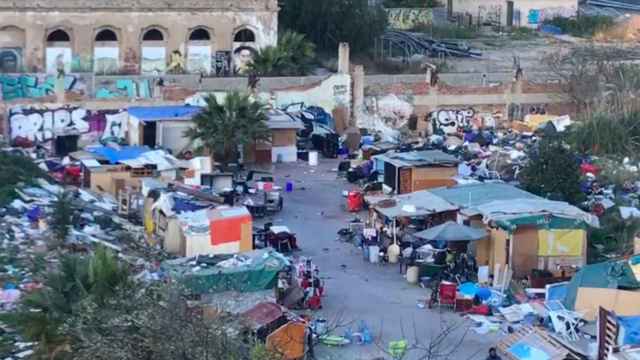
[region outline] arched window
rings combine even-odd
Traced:
[[[144,34],[142,40],[145,41],[164,41],[164,36],[163,34],[160,30],[154,28],[147,30]]]
[[[242,29],[235,34],[234,38],[234,42],[255,42],[255,36],[254,32],[248,29]]]
[[[70,37],[69,35],[66,31],[59,29],[50,33],[47,37],[47,42],[70,42]]]
[[[211,37],[208,30],[202,28],[198,28],[191,32],[190,36],[189,37],[189,41],[207,41],[211,40]]]
[[[108,29],[104,29],[104,30],[99,31],[96,36],[95,39],[96,42],[112,42],[118,41],[118,39],[116,33],[112,30]]]

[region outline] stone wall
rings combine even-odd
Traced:
[[[178,51],[184,68],[188,71],[228,75],[232,71],[238,48],[248,48],[253,52],[265,46],[277,44],[278,8],[275,0],[244,0],[224,1],[220,0],[166,1],[138,0],[133,1],[99,0],[95,1],[83,0],[49,1],[28,0],[14,1],[0,0],[0,51],[9,51],[18,64],[13,66],[23,72],[55,72],[58,60],[64,63],[66,72],[77,71],[89,71],[136,74],[144,71],[143,58],[159,61],[158,72],[170,71],[170,63],[180,63],[172,59],[173,51]],[[102,41],[98,34],[107,29],[115,35],[116,40]],[[96,64],[107,59],[115,64],[106,70],[96,69]],[[195,30],[201,30],[209,34],[204,38],[191,37]],[[145,37],[149,30],[156,30],[162,35],[158,38]],[[235,38],[242,30],[248,30],[253,37]],[[226,63],[227,70],[218,69],[218,64]],[[7,71],[2,68],[14,65],[0,64],[0,71]],[[65,33],[63,37],[52,36],[56,32]],[[198,67],[199,62],[207,63],[205,67]]]

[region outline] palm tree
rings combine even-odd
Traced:
[[[195,126],[186,131],[185,135],[193,141],[197,141],[225,165],[237,159],[238,147],[242,147],[259,140],[268,140],[271,135],[266,123],[267,119],[266,109],[264,105],[252,99],[249,94],[234,91],[227,94],[224,102],[218,102],[215,96],[211,95],[205,98],[206,106],[194,119]]]
[[[66,320],[74,316],[78,305],[89,298],[97,304],[104,304],[106,300],[115,294],[117,290],[130,284],[128,268],[120,263],[112,252],[100,246],[92,257],[66,256],[61,257],[59,266],[57,270],[48,274],[44,282],[44,288],[25,297],[22,301],[18,312],[13,316],[9,316],[5,319],[20,330],[26,338],[39,342],[39,349],[41,353],[52,354],[67,346],[69,339],[61,334],[61,329]]]
[[[315,45],[307,39],[303,34],[287,31],[279,39],[277,46],[268,46],[263,48],[257,53],[249,67],[249,71],[254,74],[260,76],[300,76],[307,75],[312,69],[315,56]]]

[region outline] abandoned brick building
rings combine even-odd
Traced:
[[[181,72],[226,75],[235,72],[242,72],[243,67],[257,49],[277,43],[277,0],[28,0],[0,0],[0,73],[19,73],[94,72],[98,74],[151,74]]]

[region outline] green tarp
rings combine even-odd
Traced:
[[[508,219],[497,220],[495,224],[505,231],[512,232],[516,230],[519,225],[533,225],[540,229],[587,229],[588,225],[583,220],[564,218],[555,216],[535,215],[526,215],[524,216]]]
[[[288,260],[282,255],[272,250],[258,250],[241,254],[233,258],[213,265],[205,265],[196,262],[194,258],[181,259],[164,262],[161,267],[166,271],[171,278],[177,281],[195,294],[209,294],[229,291],[250,292],[269,289],[275,287],[278,272],[290,264]]]
[[[567,287],[567,294],[564,303],[567,308],[573,310],[575,305],[578,289],[582,287],[599,288],[624,289],[632,290],[640,288],[640,285],[627,261],[608,261],[606,262],[585,266],[574,275]]]

